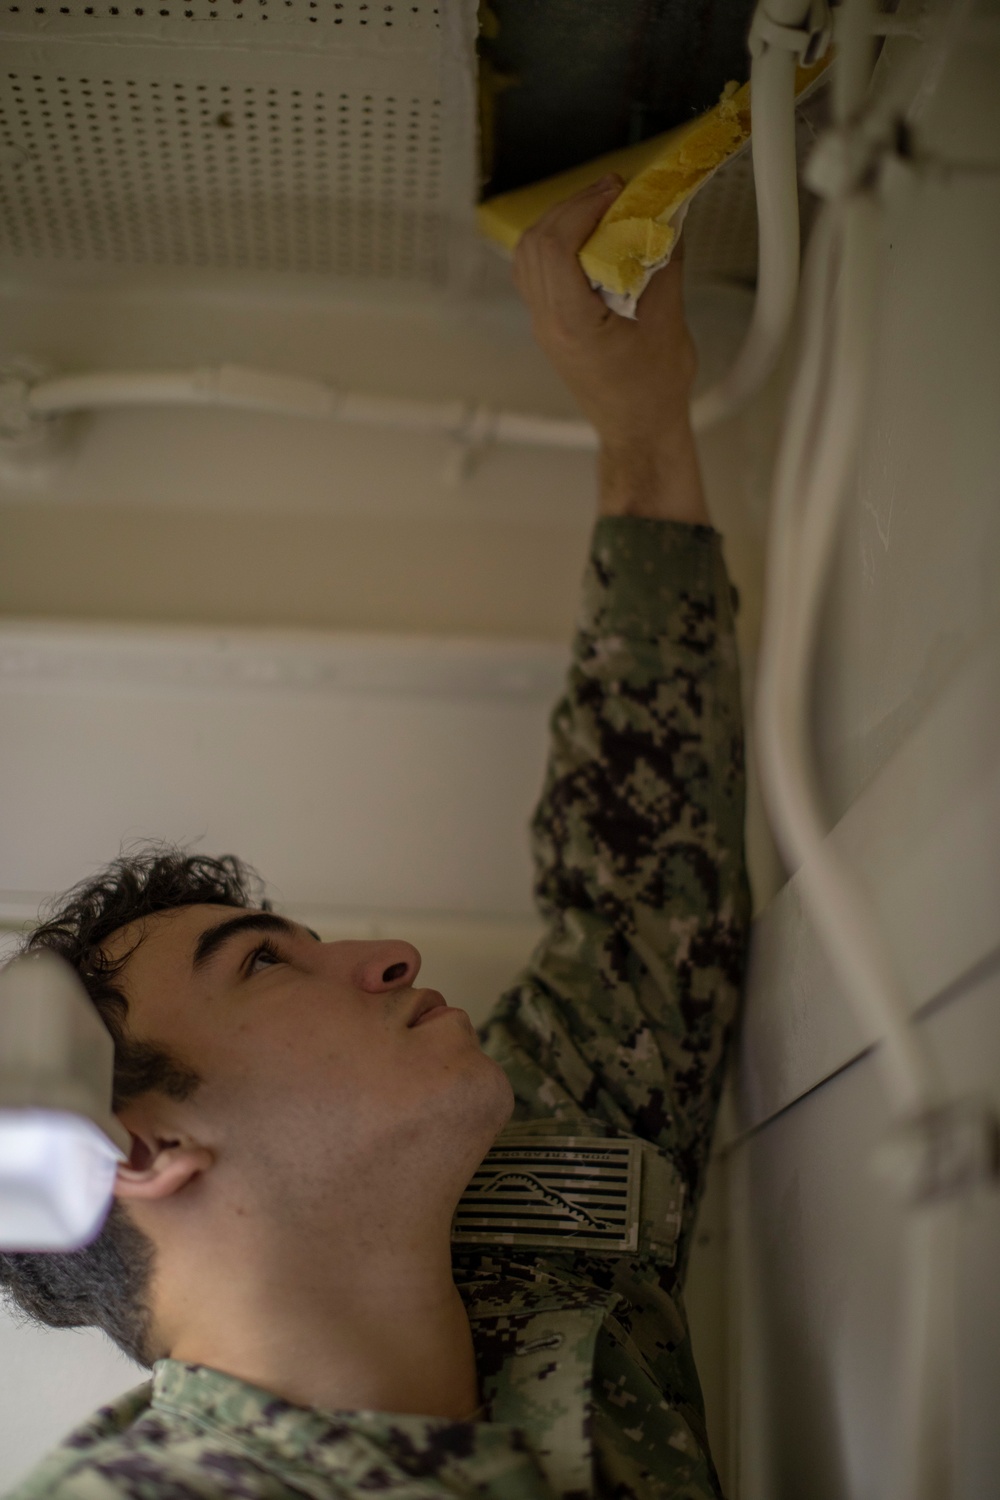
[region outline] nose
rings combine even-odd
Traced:
[[[410,987],[414,984],[422,962],[420,953],[413,945],[401,940],[387,940],[357,944],[354,979],[359,988],[373,994]]]

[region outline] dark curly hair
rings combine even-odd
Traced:
[[[97,875],[84,880],[43,908],[43,919],[22,944],[21,953],[49,950],[70,961],[114,1041],[113,1109],[117,1112],[130,1101],[153,1090],[179,1101],[190,1097],[202,1081],[196,1070],[161,1048],[141,1041],[130,1035],[127,997],[119,986],[122,969],[142,940],[141,936],[123,957],[112,961],[100,946],[112,933],[137,920],[180,907],[203,904],[270,910],[258,873],[235,857],[195,855],[173,844],[147,842],[125,852]],[[157,1356],[150,1346],[151,1319],[148,1297],[155,1248],[116,1200],[96,1240],[75,1252],[0,1252],[0,1288],[8,1303],[36,1322],[52,1328],[101,1327],[128,1357],[149,1368]]]

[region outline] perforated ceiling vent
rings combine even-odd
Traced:
[[[404,4],[357,0],[191,0],[163,5],[6,5],[0,15],[0,228],[4,257],[15,261],[302,271],[438,282],[446,273],[449,230],[467,221],[475,193],[471,50],[461,38],[469,6],[449,6],[451,20],[443,25],[439,7],[416,0]]]
[[[154,4],[7,4],[4,8],[9,16],[90,18],[96,21],[120,18],[131,23],[137,20],[149,27],[161,19],[175,18],[190,21],[307,22],[315,25],[402,28],[414,32],[439,27],[440,7],[427,3],[385,4],[375,0],[370,3],[359,3],[355,0],[245,0],[183,0],[165,5]]]

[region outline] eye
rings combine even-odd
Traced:
[[[274,963],[284,962],[284,957],[270,940],[264,939],[249,953],[244,965],[244,971],[248,977],[259,971],[256,966],[257,960],[263,956],[267,958],[269,967]]]

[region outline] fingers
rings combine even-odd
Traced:
[[[534,315],[554,320],[568,329],[605,320],[608,309],[590,287],[577,258],[580,249],[593,232],[621,189],[621,179],[613,176],[604,179],[552,208],[522,236],[515,252],[513,270],[515,284]]]
[[[668,264],[653,275],[638,301],[636,316],[639,323],[646,325],[667,323],[671,324],[683,318],[683,252],[678,253],[682,241],[678,241]]]
[[[550,208],[526,234],[535,238],[552,242],[568,253],[576,254],[594,231],[610,204],[622,189],[622,181],[617,175],[609,175],[570,198]]]

